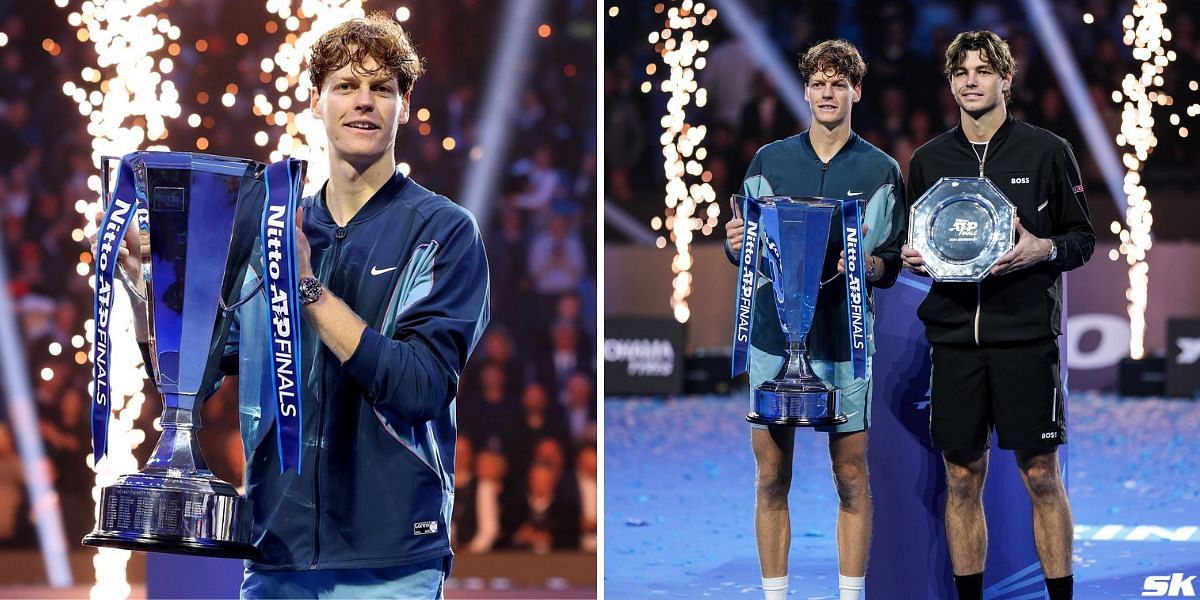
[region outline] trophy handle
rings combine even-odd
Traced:
[[[145,295],[140,292],[137,287],[129,278],[123,267],[119,266],[117,270],[119,273],[121,278],[125,284],[126,290],[140,302],[145,305],[148,301]],[[143,279],[145,282],[145,266],[143,266]]]
[[[242,298],[230,305],[225,304],[224,298],[220,298],[220,308],[227,314],[232,312],[255,297],[264,287],[264,278],[260,275],[256,275],[256,283],[253,289]]]

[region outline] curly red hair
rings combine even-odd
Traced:
[[[407,34],[400,25],[385,13],[377,12],[363,18],[353,19],[339,25],[321,36],[313,46],[307,71],[314,87],[319,91],[328,75],[352,63],[356,70],[361,70],[367,57],[373,58],[379,67],[365,73],[370,74],[383,72],[395,78],[401,94],[407,94],[424,71],[423,60],[416,52]]]
[[[828,75],[837,74],[845,77],[850,81],[852,88],[860,85],[866,73],[867,67],[856,47],[851,43],[843,39],[822,41],[808,49],[802,56],[799,62],[798,69],[803,81],[807,84],[812,75],[818,72]]]

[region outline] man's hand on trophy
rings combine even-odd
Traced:
[[[845,252],[844,250],[839,253],[839,260],[837,266],[837,271],[840,275],[845,273]],[[868,275],[868,280],[875,280],[870,277],[870,273],[876,272],[873,266],[879,266],[871,264],[877,259],[872,255],[868,255],[866,260],[871,261],[866,264]],[[869,224],[862,224],[862,236],[865,237],[869,230]]]
[[[740,218],[734,218],[727,222],[725,226],[727,241],[730,248],[735,254],[739,253],[741,250],[744,232],[744,221]]]
[[[298,207],[296,213],[296,242],[298,269],[297,273],[299,278],[309,277],[314,276],[311,264],[311,254],[310,245],[303,231],[302,222],[303,224],[304,207]]]
[[[901,257],[903,266],[910,271],[916,274],[923,275],[928,275],[921,254],[910,246],[906,244],[901,248]]]
[[[1014,225],[1018,238],[1017,242],[1011,250],[1000,258],[990,271],[990,275],[995,276],[1017,271],[1041,262],[1048,260],[1053,244],[1051,240],[1039,238],[1024,229],[1019,218],[1014,215]]]
[[[138,294],[145,298],[146,292],[145,282],[142,276],[142,260],[150,254],[150,240],[149,233],[140,231],[136,224],[131,223],[118,247],[118,263],[125,275],[129,283],[134,285]],[[94,257],[97,253],[99,228],[103,218],[103,213],[97,213],[94,218],[97,230],[89,239],[91,253]],[[131,253],[130,248],[137,248],[137,254]]]

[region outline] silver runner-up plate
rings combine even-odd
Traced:
[[[983,280],[999,258],[1013,248],[1015,207],[1000,190],[986,177],[955,177],[940,179],[913,204],[910,213],[910,246],[921,254],[927,271],[937,282],[977,282]]]

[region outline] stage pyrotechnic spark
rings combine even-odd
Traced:
[[[310,96],[315,92],[305,72],[305,60],[312,46],[321,35],[346,20],[366,16],[361,0],[266,0],[266,10],[280,19],[288,32],[272,58],[263,58],[260,66],[275,84],[270,91],[274,100],[261,93],[255,98],[254,106],[268,128],[283,128],[277,135],[275,149],[270,155],[270,161],[278,161],[287,156],[308,160],[307,174],[309,183],[318,184],[326,179],[328,166],[324,159],[327,140],[323,125],[313,114],[310,108]],[[397,9],[397,15],[409,15],[408,9]],[[306,193],[315,193],[316,188],[306,188]]]
[[[1119,255],[1124,255],[1129,266],[1128,276],[1127,307],[1130,320],[1130,356],[1137,359],[1145,356],[1145,322],[1149,267],[1145,257],[1152,245],[1151,230],[1153,222],[1151,207],[1141,175],[1147,160],[1158,142],[1153,130],[1155,106],[1171,106],[1175,101],[1164,88],[1163,72],[1175,59],[1175,53],[1163,47],[1171,38],[1171,31],[1164,26],[1163,17],[1167,10],[1167,3],[1162,0],[1136,0],[1130,13],[1123,18],[1124,43],[1132,48],[1132,55],[1140,63],[1139,72],[1125,75],[1121,89],[1113,92],[1113,101],[1122,105],[1121,132],[1116,138],[1117,146],[1127,148],[1122,157],[1126,171],[1124,186],[1127,202],[1125,227],[1114,221],[1113,229],[1120,237]],[[1109,256],[1116,260],[1119,253],[1113,253]]]
[[[68,14],[67,22],[77,30],[76,39],[92,44],[97,61],[81,70],[78,81],[64,83],[63,92],[77,102],[81,114],[88,118],[87,132],[92,138],[92,163],[98,171],[102,155],[119,156],[139,148],[168,150],[161,142],[168,137],[166,121],[180,116],[179,95],[173,83],[162,75],[174,67],[166,55],[165,47],[180,37],[180,29],[165,18],[145,13],[157,0],[90,0]],[[145,433],[135,427],[143,402],[144,371],[140,354],[133,342],[132,323],[128,301],[117,302],[111,360],[112,394],[110,400],[113,413],[109,431],[108,455],[96,466],[89,453],[85,461],[96,473],[96,485],[91,492],[98,504],[100,487],[112,484],[119,475],[138,470],[132,451],[145,440]],[[90,593],[92,599],[129,597],[131,589],[125,578],[129,551],[101,548],[93,560],[97,581]],[[91,197],[76,201],[76,210],[85,218],[79,239],[96,231],[93,217],[102,211],[100,176],[87,179]],[[75,271],[93,283],[89,256],[80,262]],[[90,319],[83,325],[87,342],[94,341],[94,323]],[[42,46],[53,55],[62,51],[54,41]],[[58,2],[59,7],[66,8],[67,2]]]
[[[671,267],[675,274],[672,286],[671,306],[677,322],[686,323],[690,316],[688,298],[693,288],[691,269],[693,262],[691,244],[697,231],[707,236],[717,227],[720,208],[710,182],[712,175],[702,167],[707,151],[702,145],[706,132],[706,126],[689,123],[686,110],[690,103],[701,109],[707,102],[707,91],[697,83],[696,75],[705,65],[709,42],[697,38],[698,26],[708,27],[716,17],[716,10],[691,0],[657,3],[655,11],[666,16],[663,29],[650,34],[648,39],[660,58],[662,69],[648,64],[646,71],[649,76],[660,70],[664,77],[660,86],[661,91],[670,95],[666,112],[660,122],[664,132],[660,137],[667,183],[665,187],[665,219],[654,218],[650,225],[656,230],[666,230],[667,236],[658,237],[658,247],[665,248],[668,236],[676,251]],[[648,93],[652,86],[647,81],[641,89]]]

